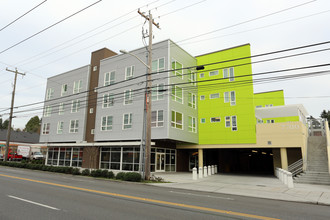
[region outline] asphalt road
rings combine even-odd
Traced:
[[[59,174],[3,167],[0,166],[0,219],[59,219],[63,220],[86,219],[300,219],[330,219],[330,207],[319,205],[271,200],[214,193],[210,193],[166,188],[137,183],[130,183]]]

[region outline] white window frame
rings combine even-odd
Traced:
[[[197,84],[197,73],[190,70],[187,70],[190,72],[189,75],[188,81],[194,86],[198,85]]]
[[[46,106],[44,113],[44,117],[50,117],[52,112],[52,106]]]
[[[61,96],[63,96],[67,94],[68,89],[68,85],[66,84],[62,84],[61,91]]]
[[[216,99],[220,98],[220,93],[212,93],[214,94],[210,94],[209,98],[212,99]]]
[[[183,76],[183,67],[184,67],[182,63],[181,63],[176,60],[172,59],[171,66],[172,70],[175,69],[176,70],[171,72],[176,76],[180,77],[182,80]],[[177,70],[179,69],[177,66],[177,64],[180,64],[181,66],[181,70]],[[174,69],[173,67],[173,62],[174,64]]]
[[[200,100],[205,100],[205,95],[200,95]]]
[[[80,100],[76,99],[78,100],[73,100],[71,106],[71,113],[74,113],[79,112],[80,104]]]
[[[116,71],[109,71],[111,72],[106,72],[104,75],[104,86],[106,86],[111,85],[115,83],[115,75]],[[108,81],[107,79],[108,77]]]
[[[103,95],[102,104],[102,108],[108,108],[113,106],[114,104],[114,94],[110,93],[105,94]]]
[[[210,71],[209,74],[210,77],[214,76],[219,75],[219,70],[213,70],[215,71]]]
[[[196,133],[197,131],[197,127],[196,118],[191,116],[188,116],[188,131],[191,132]]]
[[[70,120],[69,131],[69,133],[78,133],[79,124],[79,120]]]
[[[122,130],[124,130],[131,129],[132,127],[132,113],[124,113],[123,116],[123,123]],[[128,118],[127,123],[125,123],[125,117],[127,114]]]
[[[184,117],[183,113],[172,110],[171,113],[171,127],[174,128],[182,130],[184,129]],[[177,122],[177,114],[181,114],[182,123],[181,124]],[[173,113],[174,111],[174,118],[175,116],[174,121],[172,117]],[[181,125],[181,129],[180,127]]]
[[[74,81],[73,92],[73,94],[80,93],[82,89],[82,80],[77,80],[79,81]]]
[[[205,73],[200,73],[199,76],[199,78],[204,78],[205,77]]]
[[[151,123],[151,127],[153,128],[162,127],[164,126],[164,110],[154,110],[156,111],[152,111]],[[162,112],[162,116],[160,119],[159,115],[160,117],[160,112]],[[153,114],[155,114],[155,120],[153,120]]]
[[[238,130],[237,127],[237,116],[231,116],[231,123],[232,131],[237,131]],[[235,121],[234,119],[235,117]]]
[[[53,98],[54,93],[54,89],[52,88],[48,88],[46,92],[46,100],[51,100],[49,99]]]
[[[63,134],[64,122],[62,121],[58,121],[57,128],[57,134]]]
[[[232,67],[230,67],[229,70],[229,81],[231,82],[235,80],[234,72],[234,68]]]
[[[125,90],[124,93],[124,105],[128,105],[133,103],[133,94],[132,89],[128,89],[130,90]]]
[[[64,113],[64,103],[60,103],[59,106],[58,115],[63,115]]]
[[[171,91],[172,100],[180,103],[183,104],[183,98],[184,100],[183,94],[183,90],[182,88],[178,86],[174,86],[173,88],[172,86],[172,93]],[[179,94],[178,90],[181,90],[181,98],[177,95]],[[177,89],[178,88],[180,89]]]
[[[229,74],[228,73],[228,68],[224,68],[226,69],[223,69],[223,77],[224,79],[228,79]]]
[[[197,101],[196,94],[188,92],[188,106],[194,109],[196,109],[197,103]]]
[[[155,60],[152,61],[152,69],[152,73],[155,74],[158,72],[163,71],[165,70],[165,57],[160,57],[162,58],[159,58]],[[164,66],[162,67],[160,67],[160,60],[163,60],[163,64]],[[154,67],[154,63],[156,63],[156,67],[157,66],[155,70],[153,67]]]
[[[225,116],[225,126],[226,128],[231,127],[231,116]]]
[[[206,123],[206,118],[201,118],[200,121],[200,123],[204,123],[202,124]]]
[[[262,108],[262,105],[257,105],[256,108]]]
[[[156,84],[156,85],[152,87],[151,94],[152,101],[154,101],[163,100],[164,98],[164,91],[163,91],[165,87],[164,83],[160,83],[162,84]]]
[[[221,121],[221,117],[220,116],[218,117],[211,117],[210,120],[211,123],[220,123]],[[211,120],[215,119],[214,120],[214,121]]]
[[[128,80],[134,77],[135,66],[133,65],[131,66],[129,66],[125,68],[125,80]],[[131,71],[128,71],[129,70]]]
[[[101,126],[100,130],[103,131],[111,131],[113,126],[113,116],[103,116],[101,119]],[[105,118],[105,124],[103,124],[104,120]]]
[[[48,135],[50,132],[50,123],[43,123],[42,130],[42,134],[44,135]]]
[[[235,91],[231,91],[230,94],[230,105],[232,106],[236,105],[236,92]],[[233,93],[234,95],[235,96],[232,95]]]
[[[230,93],[228,92],[224,92],[224,103],[229,103],[230,101]]]

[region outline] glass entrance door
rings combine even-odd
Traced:
[[[159,172],[164,172],[165,170],[165,153],[158,153],[157,151],[156,156],[156,170],[154,171]]]

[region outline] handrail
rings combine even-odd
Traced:
[[[296,176],[297,175],[303,171],[303,159],[301,159],[288,166],[288,171],[292,173],[292,176]]]

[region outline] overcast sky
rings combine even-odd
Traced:
[[[170,39],[177,43],[188,52],[194,56],[243,44],[250,43],[252,55],[322,42],[330,41],[330,0],[324,0],[217,0],[127,0],[117,1],[103,0],[90,8],[30,39],[0,54],[0,71],[1,77],[0,104],[0,113],[4,119],[8,118],[11,96],[14,73],[5,71],[6,67],[13,69],[17,67],[20,72],[26,72],[25,78],[18,76],[15,106],[19,106],[44,100],[47,78],[88,64],[90,60],[90,52],[106,47],[118,53],[120,49],[132,50],[143,46],[141,31],[145,21],[137,12],[137,7],[144,11],[151,10],[156,22],[160,24],[161,30],[154,30],[154,42]],[[49,0],[38,7],[0,32],[0,52],[68,16],[93,3],[98,0]],[[330,74],[321,76],[255,85],[254,92],[284,89],[286,104],[303,104],[308,112],[315,117],[319,117],[321,110],[330,108]],[[283,69],[324,64],[330,63],[330,50],[307,55],[259,64],[254,64],[252,68],[254,73]],[[44,0],[1,0],[0,15],[0,29],[42,2]],[[20,113],[16,114],[12,124],[16,128],[24,128],[26,123],[32,116],[41,115],[41,105],[37,105],[38,111]],[[330,43],[325,45],[273,56],[281,56],[326,48],[330,48]],[[280,74],[306,73],[330,69],[330,67],[322,67],[284,73]],[[255,61],[272,57],[268,56],[253,60]]]

